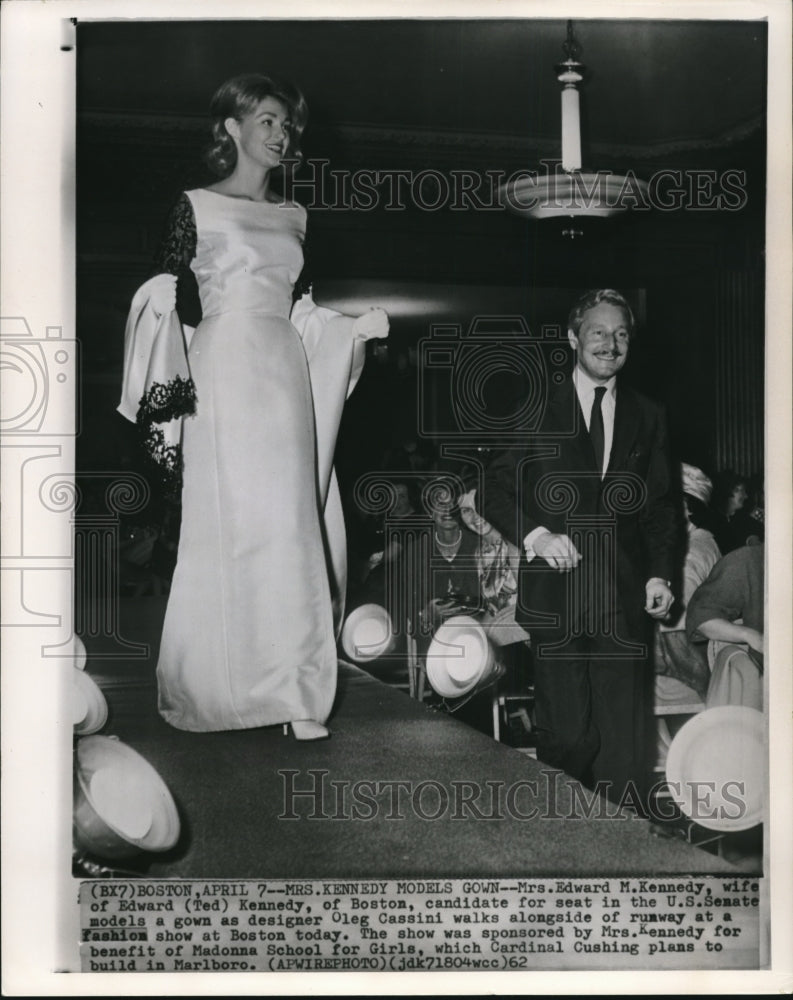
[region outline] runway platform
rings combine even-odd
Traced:
[[[626,875],[735,873],[731,864],[694,846],[662,834],[657,826],[616,810],[567,777],[384,684],[354,666],[340,662],[338,695],[330,723],[330,740],[300,744],[277,727],[209,734],[183,733],[168,726],[157,714],[154,669],[165,598],[141,598],[123,602],[120,627],[126,640],[149,643],[152,652],[145,661],[104,658],[94,652],[88,636],[89,670],[103,689],[111,714],[102,734],[116,736],[143,755],[168,783],[180,813],[182,834],[175,848],[166,854],[145,856],[124,866],[148,877],[201,878],[313,878]]]

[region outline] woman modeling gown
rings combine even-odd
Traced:
[[[306,223],[306,209],[295,203],[251,200],[201,188],[186,193],[173,214],[160,269],[176,274],[187,262],[197,278],[203,318],[190,340],[186,369],[174,377],[174,342],[182,331],[172,309],[157,315],[156,296],[140,289],[128,323],[123,414],[151,412],[147,400],[163,401],[161,367],[168,371],[170,388],[194,384],[195,402],[182,421],[183,484],[181,536],[157,667],[160,713],[174,727],[193,731],[230,730],[302,720],[326,721],[334,699],[337,667],[332,590],[344,594],[344,525],[331,461],[342,406],[361,369],[365,335],[360,322],[317,307],[306,296],[292,312],[292,292],[303,265],[302,245]],[[155,415],[166,426],[174,411],[165,406]],[[143,380],[142,408],[134,405]]]

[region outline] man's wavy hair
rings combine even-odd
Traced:
[[[599,289],[586,292],[573,306],[568,317],[568,328],[574,335],[578,336],[584,315],[588,310],[602,303],[606,303],[622,309],[627,317],[629,335],[633,338],[636,328],[635,317],[629,304],[622,294],[612,289]]]
[[[271,96],[286,105],[292,125],[289,134],[288,154],[290,158],[301,158],[300,139],[307,120],[308,110],[303,94],[293,85],[259,73],[251,73],[233,77],[222,84],[214,94],[210,104],[210,114],[212,118],[212,142],[205,152],[204,159],[211,171],[221,179],[230,175],[236,166],[237,154],[235,143],[225,127],[226,118],[234,118],[240,120],[256,108],[259,102]]]

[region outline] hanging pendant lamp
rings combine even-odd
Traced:
[[[606,218],[640,205],[646,206],[647,184],[630,173],[624,177],[607,171],[591,172],[582,170],[579,87],[584,77],[584,66],[578,59],[580,48],[573,35],[572,21],[567,21],[567,40],[562,44],[565,60],[555,67],[561,89],[561,130],[562,150],[561,165],[545,164],[545,175],[534,172],[512,179],[500,188],[502,201],[510,211],[527,218],[540,219],[557,217],[575,219],[583,217]],[[583,234],[573,221],[562,233],[572,238]]]

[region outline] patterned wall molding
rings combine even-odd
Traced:
[[[514,159],[526,164],[560,157],[560,139],[490,133],[405,128],[361,123],[341,123],[335,127],[309,125],[314,143],[320,148],[337,144],[369,150],[414,150],[478,155],[494,161],[500,156],[511,163]],[[84,142],[137,145],[144,139],[164,146],[201,144],[209,138],[208,122],[204,116],[98,111],[85,110],[77,115],[78,133]],[[602,143],[589,143],[589,156],[596,165],[601,161],[650,162],[674,159],[693,154],[727,151],[738,144],[762,134],[765,116],[759,115],[714,136],[685,138],[645,145]]]

